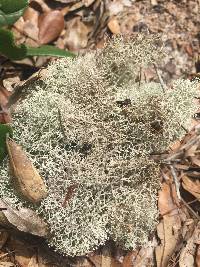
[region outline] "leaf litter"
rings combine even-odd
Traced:
[[[9,159],[11,175],[14,186],[14,187],[18,192],[21,196],[25,198],[31,202],[34,203],[40,202],[43,198],[45,198],[47,194],[47,190],[44,182],[42,178],[25,153],[22,148],[11,139],[7,138],[6,142]]]
[[[102,250],[99,256],[95,255],[84,259],[84,263],[78,259],[69,263],[69,266],[120,266],[124,267],[133,266],[174,266],[188,267],[196,265],[200,266],[199,222],[198,224],[200,185],[199,179],[200,165],[200,149],[198,127],[188,133],[182,141],[177,143],[166,159],[162,179],[162,188],[159,194],[158,206],[160,213],[160,220],[157,230],[158,239],[147,247],[128,252],[121,252],[120,256],[112,255],[104,256]],[[38,0],[33,2],[21,20],[17,22],[13,29],[18,39],[18,43],[26,43],[37,47],[41,43],[54,42],[58,47],[79,51],[88,48],[88,45],[103,45],[100,40],[106,31],[116,34],[120,32],[140,31],[148,28],[153,32],[160,30],[165,34],[165,26],[173,16],[175,23],[175,27],[179,28],[177,21],[181,15],[187,19],[185,5],[182,6],[182,14],[180,5],[176,5],[170,1],[165,5],[163,1],[132,1],[108,1],[108,5],[104,7],[101,1],[85,1],[63,0],[51,1],[67,5],[55,9],[56,14],[62,13],[62,19],[52,15],[55,10],[48,5],[48,1]],[[196,35],[196,28],[193,21],[187,25],[192,30],[185,35],[189,42],[182,38],[176,40],[176,30],[172,30],[168,37],[171,60],[162,68],[168,72],[165,81],[178,76],[190,69],[195,72],[194,65],[191,69],[191,57],[195,58],[197,48]],[[5,212],[11,223],[21,230],[33,233],[32,226],[24,224],[25,212],[30,216],[29,211],[10,211],[5,203],[1,203],[6,210]],[[0,104],[3,111],[0,115],[0,123],[8,123],[11,119],[6,109],[9,93],[3,89],[0,93]],[[18,257],[19,265],[32,267],[41,266],[40,262],[41,256],[33,252],[23,264]],[[10,257],[11,253],[8,258],[1,258],[9,261],[1,261],[0,266],[14,266],[13,259],[17,260],[17,256]],[[0,235],[0,243],[4,250],[9,234],[5,229],[4,235]],[[193,15],[195,18],[196,6],[190,0]],[[159,17],[160,21],[160,29],[154,21]],[[55,23],[54,31],[49,31],[49,26]],[[26,251],[26,246],[23,242],[22,250]],[[143,8],[147,11],[144,20]],[[66,20],[63,27],[63,13]],[[156,250],[156,260],[152,253]],[[186,30],[183,22],[182,31]],[[65,262],[59,266],[67,266]],[[49,264],[43,266],[58,266]],[[156,10],[151,14],[150,9]],[[30,64],[37,65],[36,61]],[[91,9],[89,13],[85,8]],[[73,11],[76,16],[71,16]],[[34,3],[38,4],[36,9]],[[165,14],[160,18],[160,14]],[[180,49],[176,50],[179,45]]]

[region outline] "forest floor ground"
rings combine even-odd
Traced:
[[[117,34],[159,34],[166,52],[166,56],[163,62],[158,65],[164,83],[169,84],[176,78],[187,78],[192,79],[199,76],[200,70],[200,61],[199,57],[200,45],[200,1],[190,0],[175,1],[151,0],[136,1],[132,0],[35,0],[30,2],[29,6],[24,15],[12,27],[16,40],[18,44],[26,43],[28,45],[36,47],[42,44],[49,44],[78,53],[85,53],[88,49],[102,48],[107,37]],[[168,267],[190,267],[195,266],[200,267],[200,230],[199,217],[200,207],[199,203],[200,199],[200,145],[198,131],[198,120],[194,120],[193,129],[187,132],[185,138],[172,146],[168,156],[169,161],[162,171],[162,188],[159,194],[158,206],[160,214],[158,224],[155,235],[152,239],[151,245],[132,251],[123,251],[110,241],[97,251],[84,257],[71,258],[58,255],[48,248],[43,239],[37,238],[8,229],[0,228],[0,267],[51,267],[55,266],[62,267],[66,266],[83,267],[137,267],[151,266]],[[37,71],[46,66],[54,58],[48,57],[35,57],[13,62],[0,55],[1,88],[0,93],[0,105],[5,101],[5,92],[13,92],[14,88]],[[145,71],[145,76],[147,80],[157,79],[156,69],[150,68]],[[60,11],[59,16],[55,11]],[[64,24],[60,21],[64,18]]]

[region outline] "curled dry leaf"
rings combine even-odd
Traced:
[[[194,196],[200,201],[200,181],[198,179],[194,180],[189,178],[188,176],[184,175],[182,178],[182,184],[183,188],[189,192]]]
[[[10,224],[14,226],[19,230],[24,232],[31,233],[31,234],[43,237],[47,235],[48,233],[48,228],[46,223],[33,211],[27,208],[21,208],[18,210],[13,208],[6,202],[1,199],[0,202],[0,207],[7,208],[1,211],[1,214],[2,212]]]
[[[47,190],[43,180],[31,162],[28,158],[26,154],[18,144],[17,144],[12,140],[8,138],[7,137],[6,143],[9,157],[10,167],[11,168],[13,181],[17,191],[24,197],[28,200],[34,203],[38,202],[47,195]]]
[[[39,21],[39,43],[42,44],[47,44],[51,42],[57,38],[60,34],[64,28],[64,18],[63,13],[57,10],[53,10],[53,11],[48,12],[41,15]]]

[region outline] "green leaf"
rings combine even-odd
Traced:
[[[6,138],[8,134],[11,138],[13,133],[13,132],[11,127],[9,125],[5,124],[0,124],[0,163],[3,160],[7,153],[6,144]]]
[[[47,45],[36,48],[27,47],[27,46],[23,44],[19,46],[16,45],[14,39],[13,33],[11,31],[3,29],[0,28],[0,54],[1,54],[12,60],[20,60],[29,56],[46,56],[67,57],[74,57],[76,56],[72,53],[68,51],[62,50],[53,46],[49,46]]]
[[[0,0],[0,9],[6,14],[13,13],[17,11],[21,10],[27,7],[28,5],[28,0]]]
[[[65,57],[75,57],[76,55],[74,53],[60,49],[56,47],[48,45],[44,45],[42,46],[37,48],[27,47],[27,56],[48,56]]]
[[[12,60],[19,60],[25,58],[27,55],[27,50],[26,46],[22,44],[23,45],[18,46],[15,44],[14,37],[11,31],[3,29],[0,29],[0,54],[1,54],[7,57]]]
[[[0,10],[0,27],[7,25],[11,25],[15,23],[19,18],[20,17],[23,15],[24,10],[17,11],[17,12],[6,15]]]
[[[0,27],[7,25],[11,25],[13,24],[22,16],[25,9],[28,5],[28,0],[0,0]]]

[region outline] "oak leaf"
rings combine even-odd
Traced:
[[[28,158],[26,154],[19,145],[9,138],[7,138],[6,143],[9,156],[10,166],[12,173],[12,179],[14,183],[16,190],[24,197],[28,200],[34,203],[41,201],[47,194],[46,186],[45,185],[43,180],[31,162]]]

